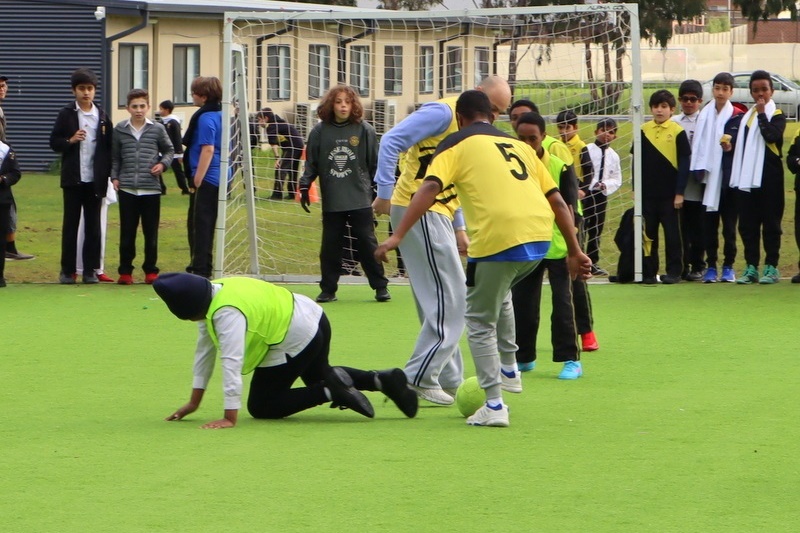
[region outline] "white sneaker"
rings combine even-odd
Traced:
[[[522,384],[521,372],[515,371],[514,377],[508,377],[501,371],[501,390],[512,393],[522,393],[523,389]]]
[[[466,423],[473,426],[507,427],[509,426],[509,411],[507,406],[503,404],[502,409],[498,410],[491,409],[485,404],[471,416],[467,418]]]
[[[448,394],[441,388],[425,388],[409,385],[410,388],[416,392],[419,398],[438,405],[448,406],[454,404],[454,398]]]

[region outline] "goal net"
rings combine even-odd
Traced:
[[[274,280],[310,280],[319,275],[319,251],[321,239],[321,202],[312,203],[310,215],[303,211],[291,192],[303,169],[302,151],[287,148],[291,140],[282,132],[258,122],[258,111],[269,108],[272,120],[289,122],[304,140],[317,121],[316,106],[327,89],[343,83],[354,87],[361,97],[366,119],[374,126],[379,137],[424,103],[451,96],[475,87],[486,76],[497,74],[508,79],[515,99],[530,99],[546,119],[548,136],[560,137],[556,119],[560,111],[571,110],[578,116],[578,136],[588,144],[594,143],[597,122],[612,117],[618,125],[617,136],[611,145],[621,161],[621,186],[607,197],[606,217],[600,240],[598,264],[613,274],[620,254],[614,240],[624,211],[634,206],[634,163],[630,153],[641,124],[641,76],[638,69],[639,35],[636,4],[587,5],[425,12],[372,11],[330,7],[329,11],[226,13],[224,40],[224,122],[232,127],[223,134],[223,146],[231,147],[223,160],[232,177],[227,190],[221,190],[215,268],[218,274],[246,274]],[[358,274],[361,269],[352,241],[345,240],[343,274]],[[375,222],[379,242],[388,235],[388,218],[382,217]],[[402,275],[402,262],[393,261],[387,267],[387,276]],[[494,124],[513,134],[507,114]],[[641,242],[641,231],[633,231],[638,246]]]

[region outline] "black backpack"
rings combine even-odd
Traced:
[[[634,281],[634,272],[635,268],[634,263],[634,212],[633,208],[629,208],[624,213],[621,218],[619,227],[615,235],[614,240],[620,252],[617,271],[616,281],[620,283],[629,283]]]

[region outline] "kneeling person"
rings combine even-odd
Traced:
[[[247,406],[249,412],[254,418],[278,419],[330,401],[333,406],[351,409],[372,419],[374,408],[360,390],[381,391],[395,403],[407,417],[414,417],[417,410],[417,396],[408,386],[404,372],[400,369],[368,371],[345,367],[331,367],[328,361],[331,333],[330,325],[321,307],[308,298],[264,281],[248,278],[223,278],[212,282],[200,276],[182,273],[170,273],[159,276],[152,286],[178,319],[198,321],[199,335],[195,354],[193,386],[189,402],[167,417],[167,421],[180,420],[199,407],[213,370],[215,354],[219,351],[223,370],[224,418],[204,424],[202,428],[226,428],[235,426],[241,405],[242,385],[241,375],[253,372]],[[298,377],[304,381],[305,387],[291,388]]]

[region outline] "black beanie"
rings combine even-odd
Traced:
[[[173,272],[173,273],[160,274],[153,284],[154,290],[167,305],[171,312],[180,319],[184,320],[195,319],[205,316],[212,299],[212,287],[210,281],[203,277],[194,274]]]

